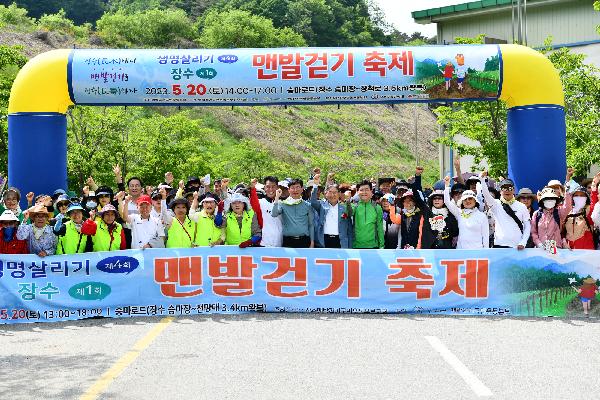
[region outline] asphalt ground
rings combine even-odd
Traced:
[[[284,314],[212,315],[166,318],[94,319],[55,323],[11,325],[0,326],[0,399],[362,399],[466,399],[483,398],[506,399],[568,399],[588,397],[596,390],[600,357],[597,346],[600,335],[600,319],[571,319],[447,316]]]

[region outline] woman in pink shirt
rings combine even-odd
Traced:
[[[539,197],[539,209],[535,211],[532,217],[531,230],[532,239],[536,247],[548,250],[554,247],[559,248],[567,248],[566,243],[561,234],[563,222],[572,209],[572,205],[571,194],[567,193],[565,200],[561,206],[556,206],[559,198],[551,187],[545,187],[542,191]]]

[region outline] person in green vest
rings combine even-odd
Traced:
[[[85,222],[86,227],[84,228],[86,231],[89,224],[91,229],[93,229],[92,237],[93,251],[107,251],[126,250],[126,245],[125,234],[122,225],[116,221],[117,217],[117,209],[111,204],[106,204],[99,213],[100,218],[99,222],[91,218]]]
[[[258,222],[258,219],[251,207],[249,199],[240,193],[235,193],[227,199],[223,209],[227,210],[223,220],[223,227],[225,230],[225,245],[237,245],[241,248],[252,246],[259,246],[261,240],[262,232]]]
[[[190,207],[189,202],[184,198],[177,198],[171,202],[170,207],[174,214],[174,217],[167,213],[167,217],[164,222],[167,229],[167,235],[166,248],[189,248],[196,247],[195,243],[196,223],[189,218],[188,215]]]
[[[196,246],[208,246],[212,247],[216,245],[223,245],[225,238],[225,232],[224,228],[217,226],[215,222],[217,203],[216,199],[210,194],[206,195],[200,202],[202,210],[198,212],[198,192],[194,192],[193,196],[193,200],[189,214],[190,219],[196,223],[195,242]]]
[[[54,234],[58,236],[56,255],[69,254],[74,254],[81,253],[92,250],[92,242],[89,235],[91,230],[87,231],[83,228],[84,224],[83,217],[83,207],[77,203],[73,203],[67,208],[67,218],[58,218],[54,227]]]
[[[385,246],[385,240],[383,224],[383,212],[380,205],[372,201],[373,191],[371,182],[365,180],[357,184],[357,188],[359,199],[359,203],[352,206],[352,214],[354,226],[354,234],[353,247],[356,249],[383,249]]]

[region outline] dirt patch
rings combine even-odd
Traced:
[[[474,88],[468,84],[468,82],[463,82],[463,90],[458,90],[458,84],[456,80],[452,80],[450,90],[447,91],[444,83],[429,88],[425,91],[432,99],[455,98],[453,99],[468,98],[485,98],[496,97],[497,93],[486,92]]]
[[[585,317],[583,310],[583,306],[581,301],[579,297],[575,297],[571,302],[567,304],[565,313],[565,317],[571,317],[580,318]],[[591,302],[590,317],[596,318],[600,318],[600,302],[594,297]]]

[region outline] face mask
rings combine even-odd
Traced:
[[[410,214],[414,212],[415,211],[415,207],[414,207],[410,209],[403,208],[403,210],[402,210],[404,214]]]
[[[544,206],[546,209],[550,209],[554,208],[556,204],[556,200],[544,200],[543,202]]]
[[[474,212],[476,210],[473,208],[470,209],[464,208],[463,207],[462,212],[463,214],[468,215]]]
[[[5,227],[1,230],[3,231],[3,236],[5,241],[7,242],[12,240],[15,229],[15,227]]]
[[[583,197],[574,197],[574,208],[578,210],[582,209],[586,204],[587,200],[587,198]]]
[[[93,201],[89,201],[87,202],[86,203],[86,207],[89,211],[90,210],[96,209],[97,205],[97,203]]]

